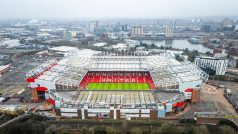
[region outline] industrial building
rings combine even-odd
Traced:
[[[7,72],[10,68],[11,66],[11,64],[6,64],[8,65],[4,65],[0,66],[0,76]]]
[[[225,75],[225,74],[227,70],[228,65],[228,61],[229,60],[225,59],[210,57],[197,57],[195,60],[195,64],[202,69],[202,70],[211,75]]]

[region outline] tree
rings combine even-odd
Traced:
[[[131,129],[131,133],[134,134],[142,134],[142,132],[141,128],[137,127],[135,127]]]
[[[207,51],[206,54],[207,56],[211,56],[212,55],[210,51]]]
[[[172,124],[167,123],[163,123],[165,124],[162,124],[160,128],[159,128],[157,133],[160,134],[179,134],[180,132],[179,128]]]
[[[199,127],[195,127],[194,132],[194,134],[210,134],[210,133],[207,127],[205,126],[197,126]]]
[[[163,44],[162,46],[161,44],[160,49],[164,49]]]
[[[45,134],[56,134],[56,126],[52,125],[50,126],[47,128],[46,127]]]
[[[107,134],[106,129],[106,127],[104,126],[98,126],[94,128],[94,132],[97,134]]]
[[[154,44],[155,43],[151,44],[151,48],[156,49],[154,48],[159,48]]]
[[[219,126],[218,130],[218,134],[236,134],[235,130],[233,129],[229,126]]]
[[[175,55],[175,59],[181,62],[182,61],[184,61],[184,59],[178,55]]]
[[[124,130],[127,126],[127,121],[125,119],[123,122],[122,120],[122,126]]]
[[[95,134],[94,128],[89,128],[89,134]]]
[[[142,132],[144,134],[151,134],[150,130],[148,129],[143,129]]]
[[[146,47],[147,45],[148,44],[142,43],[141,46]]]
[[[111,127],[106,127],[106,130],[107,134],[118,134],[119,133],[115,128]]]
[[[195,58],[196,58],[195,54],[191,53],[188,55],[188,59],[190,62],[194,62]]]
[[[40,116],[33,116],[32,118],[27,120],[28,121],[22,122],[17,122],[13,124],[8,126],[3,129],[0,130],[0,133],[9,134],[29,134],[27,133],[31,134],[33,133],[36,134],[40,134],[44,133],[45,130],[49,124],[47,122],[41,121],[39,120],[41,120]],[[40,119],[38,120],[35,119]]]
[[[189,53],[188,47],[187,49],[186,47],[183,53],[186,55]]]
[[[84,126],[81,130],[81,133],[84,134],[88,134],[89,133],[89,129],[85,127]]]
[[[193,50],[192,53],[193,54],[196,56],[200,55],[199,54],[198,50]]]

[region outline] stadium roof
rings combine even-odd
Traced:
[[[55,83],[56,85],[60,85],[61,89],[74,89],[78,88],[80,83],[87,71],[149,71],[153,77],[156,86],[160,88],[168,88],[170,84],[175,86],[181,83],[191,81],[202,80],[206,80],[208,76],[206,74],[193,64],[188,62],[180,62],[164,54],[149,56],[139,55],[135,54],[127,55],[129,54],[121,55],[114,53],[104,53],[96,51],[84,49],[71,52],[68,56],[64,58],[59,61],[50,61],[35,69],[31,71],[26,75],[29,77],[35,77],[40,73],[42,74],[36,78],[39,80],[46,81]]]

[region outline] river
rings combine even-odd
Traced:
[[[208,51],[212,52],[213,50],[203,46],[202,44],[192,44],[190,43],[186,40],[181,40],[165,41],[166,40],[160,41],[144,40],[143,39],[142,43],[150,44],[154,44],[158,46],[159,48],[161,45],[164,46],[175,48],[182,49],[188,48],[189,51],[198,50],[198,52],[202,53],[206,53]]]

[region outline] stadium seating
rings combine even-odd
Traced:
[[[87,85],[90,83],[126,83],[147,83],[151,86],[150,87],[152,90],[155,89],[155,85],[151,76],[149,72],[126,72],[128,71],[122,72],[118,71],[114,72],[97,72],[89,71],[84,77],[80,84],[80,86],[82,89],[86,89]]]

